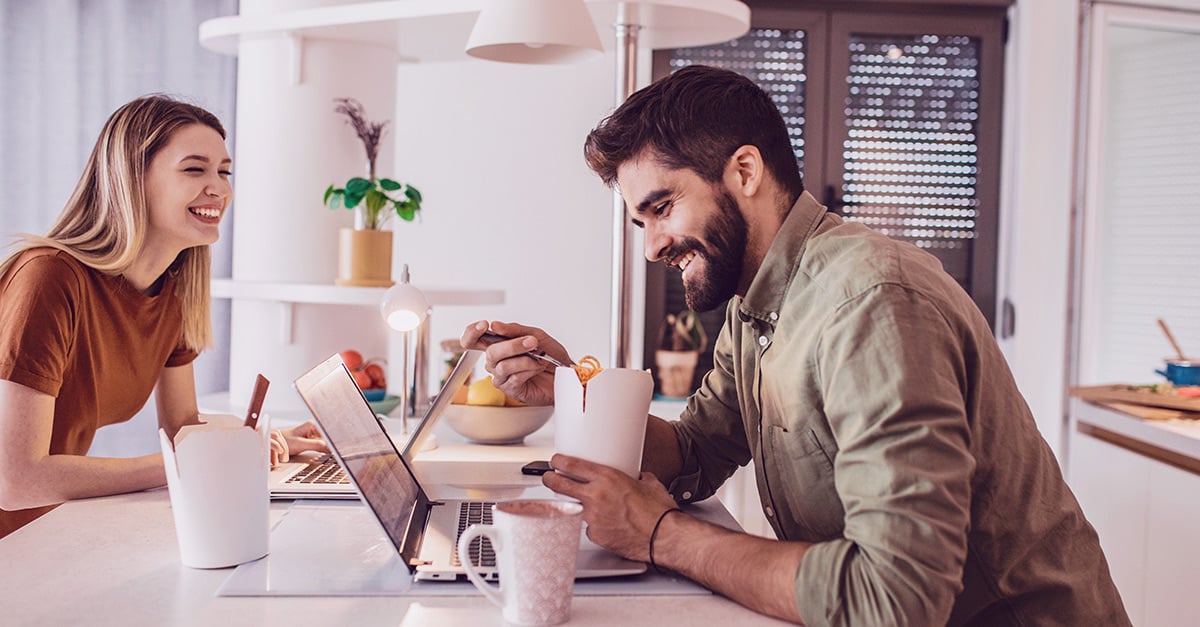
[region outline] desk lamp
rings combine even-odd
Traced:
[[[403,264],[400,280],[386,291],[380,306],[381,316],[390,328],[403,334],[403,354],[401,404],[403,433],[408,434],[408,418],[412,412],[410,394],[411,389],[409,371],[410,340],[412,332],[417,329],[429,314],[430,306],[424,294],[409,282],[410,278],[408,264]],[[419,363],[416,368],[424,368],[425,364]]]

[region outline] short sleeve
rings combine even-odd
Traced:
[[[79,277],[66,261],[53,254],[43,254],[19,258],[0,284],[0,377],[56,397],[63,383],[63,375],[76,337],[78,308],[81,290]]]
[[[192,362],[198,357],[198,353],[194,350],[186,346],[181,338],[179,344],[173,349],[166,362],[164,367],[175,367],[187,365]]]

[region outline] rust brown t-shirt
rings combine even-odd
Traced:
[[[157,295],[145,296],[121,277],[109,276],[82,264],[69,255],[50,248],[38,248],[23,252],[0,280],[0,377],[56,397],[49,454],[86,455],[98,427],[130,420],[146,403],[163,368],[185,365],[195,359],[196,353],[182,346],[182,310],[169,277]],[[0,510],[0,538],[50,510],[50,506],[9,512]],[[0,416],[0,428],[27,418],[22,416]]]

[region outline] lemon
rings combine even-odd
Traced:
[[[469,385],[467,396],[467,404],[472,405],[495,406],[504,406],[506,397],[504,393],[494,386],[491,376],[487,376]]]

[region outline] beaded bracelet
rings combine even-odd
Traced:
[[[682,510],[677,507],[673,507],[664,511],[657,520],[653,528],[650,538],[648,552],[650,564],[659,573],[665,574],[663,570],[655,563],[653,552],[654,543],[661,524],[667,515],[673,512],[681,512]]]

